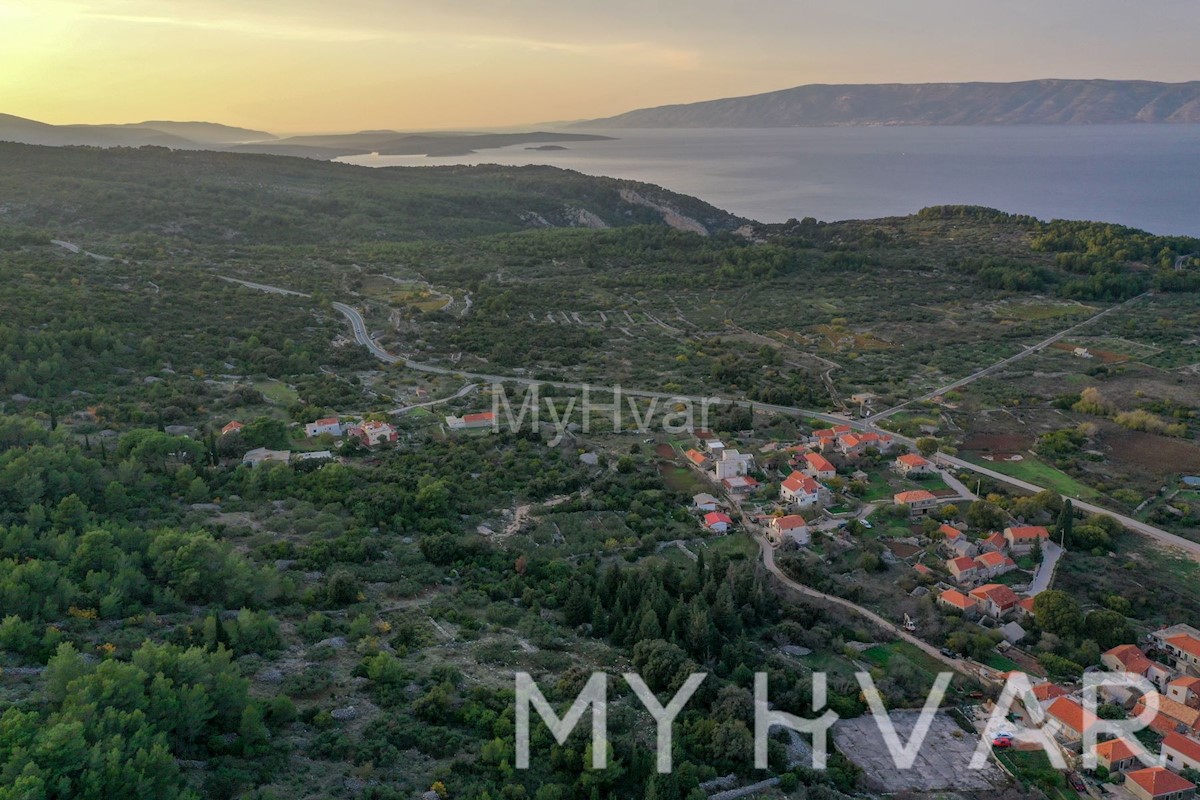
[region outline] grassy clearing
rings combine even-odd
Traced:
[[[984,658],[982,663],[991,668],[1001,672],[1007,672],[1020,669],[1020,665],[1014,661],[998,653],[990,652]]]
[[[995,315],[998,319],[1024,321],[1036,321],[1072,317],[1081,317],[1096,313],[1100,309],[1090,306],[1078,304],[1048,303],[1025,303],[1027,304],[1011,305],[995,310]]]
[[[271,380],[254,383],[255,388],[263,394],[267,401],[275,405],[286,406],[297,403],[301,400],[295,389],[278,381]]]
[[[1042,749],[1027,751],[1010,750],[997,752],[997,757],[1017,778],[1026,787],[1035,786],[1044,792],[1053,800],[1076,800],[1078,796],[1067,788],[1065,776],[1054,768]]]
[[[973,455],[965,456],[974,463],[1012,477],[1027,481],[1063,494],[1084,499],[1099,499],[1100,493],[1055,468],[1027,456],[1021,461],[986,461]]]

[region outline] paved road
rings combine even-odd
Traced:
[[[401,414],[415,409],[431,407],[449,402],[466,396],[479,388],[479,384],[475,383],[469,383],[452,395],[445,397],[425,402],[405,406],[392,409],[389,413],[393,415]]]
[[[218,276],[222,280],[267,293],[310,298],[312,295],[296,291],[279,287],[223,276]]]
[[[1042,545],[1043,558],[1026,592],[1029,596],[1035,596],[1050,588],[1056,566],[1064,551],[1058,544],[1052,541],[1047,541]]]
[[[775,560],[775,550],[763,536],[755,535],[765,568],[778,580],[790,589],[804,595],[840,606],[868,620],[897,637],[917,647],[931,657],[960,673],[976,679],[986,680],[965,659],[947,657],[940,650],[871,610],[843,598],[823,593],[796,581],[785,574],[778,566]]]
[[[978,379],[994,373],[1021,359],[1045,349],[1077,330],[1114,311],[1122,308],[1152,293],[1146,292],[1122,303],[1108,308],[1083,321],[1015,354],[980,370],[968,376],[871,416],[869,420],[874,422],[890,416],[913,403],[923,402],[969,384]]]
[[[621,388],[622,393],[628,396],[720,404],[726,401],[743,407],[814,419],[833,425],[844,424],[858,430],[886,432],[897,441],[915,450],[915,440],[878,427],[879,414],[867,420],[853,420],[843,416],[813,410],[741,400],[724,400],[714,397],[706,398],[669,393]],[[462,375],[467,378],[497,383],[510,382],[527,385],[543,384],[577,390],[585,388],[585,384],[473,373],[424,364],[390,354],[369,336],[364,320],[358,311],[342,303],[333,303],[334,308],[350,320],[357,341],[365,345],[380,359],[389,363],[403,363],[408,368],[429,373]],[[1192,558],[1200,561],[1200,544],[1106,508],[1063,494],[1064,499],[1071,499],[1076,508],[1089,512],[1108,515],[1129,529],[1152,539],[1164,546],[1175,549]],[[958,458],[938,453],[936,462],[985,475],[1000,482],[1036,493],[1047,488],[1014,478]],[[1115,306],[1079,324],[1085,324],[1121,306]],[[1072,328],[1057,335],[1066,335]]]

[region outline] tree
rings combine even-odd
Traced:
[[[1038,595],[1034,601],[1034,613],[1037,623],[1043,630],[1065,637],[1073,637],[1079,632],[1083,624],[1083,618],[1079,605],[1075,599],[1065,592],[1058,590],[1048,590]]]
[[[919,454],[927,458],[937,452],[939,444],[938,440],[933,437],[921,437],[916,440],[916,446]]]
[[[1060,542],[1065,546],[1068,541],[1072,539],[1072,532],[1074,519],[1073,504],[1071,500],[1067,498],[1064,502],[1056,523],[1056,531],[1059,536]]]

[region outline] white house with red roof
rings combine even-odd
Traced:
[[[1016,555],[1024,555],[1030,553],[1038,542],[1044,543],[1049,537],[1049,531],[1043,526],[1015,526],[1004,529],[1004,536],[1012,553]]]
[[[234,420],[224,426],[221,430],[220,434],[221,436],[241,430],[245,426],[240,421]]]
[[[476,429],[489,428],[493,427],[496,419],[495,413],[490,411],[466,414],[460,417],[454,416],[446,416],[445,420],[449,429],[453,430]]]
[[[1099,721],[1098,717],[1071,698],[1064,696],[1056,699],[1045,709],[1048,717],[1060,723],[1062,738],[1072,742],[1082,739],[1084,732],[1092,728]]]
[[[731,517],[726,513],[717,511],[707,513],[704,517],[704,524],[706,528],[715,533],[723,534],[728,532],[731,528],[733,524]]]
[[[1152,660],[1139,648],[1130,644],[1118,645],[1101,655],[1101,663],[1111,671],[1134,673],[1149,680],[1161,689],[1167,689],[1171,680],[1176,674],[1171,668]]]
[[[1192,676],[1181,676],[1169,681],[1166,694],[1171,699],[1182,704],[1195,708],[1200,708],[1200,678]]]
[[[341,437],[343,432],[341,424],[337,417],[321,418],[305,425],[305,432],[307,437],[312,438],[327,433],[335,437]]]
[[[822,455],[818,453],[809,452],[803,455],[804,466],[800,469],[803,473],[816,480],[827,480],[836,477],[836,469],[834,465]]]
[[[702,469],[706,467],[708,462],[708,456],[705,454],[693,448],[685,451],[684,455],[688,462],[694,466]]]
[[[1163,651],[1171,659],[1176,670],[1185,675],[1200,677],[1200,631],[1187,624],[1178,624],[1151,633],[1150,637],[1155,643],[1158,649]]]
[[[1098,766],[1102,766],[1112,774],[1123,773],[1131,769],[1141,768],[1141,762],[1137,755],[1137,751],[1133,743],[1123,738],[1118,738],[1102,742],[1096,745],[1093,751],[1096,757]]]
[[[811,508],[817,505],[821,500],[822,487],[812,478],[798,471],[793,471],[780,485],[780,497],[783,502],[791,504],[801,508]]]
[[[808,545],[811,539],[807,523],[802,516],[793,514],[772,518],[768,524],[767,538],[773,545],[778,546],[787,541],[792,541],[802,546]]]
[[[1200,742],[1196,739],[1178,732],[1170,732],[1164,739],[1161,746],[1161,754],[1166,766],[1170,769],[1177,771],[1185,769],[1200,771]]]
[[[1005,552],[1008,548],[1008,541],[1001,532],[993,532],[983,539],[979,545],[982,550],[993,552]]]
[[[1125,790],[1139,800],[1192,800],[1196,793],[1196,785],[1163,767],[1159,766],[1142,769],[1126,773]]]
[[[948,589],[940,594],[937,601],[939,604],[961,612],[965,615],[976,613],[979,609],[979,602],[976,598],[954,589]]]
[[[928,475],[936,473],[936,469],[932,463],[918,454],[908,453],[897,457],[893,463],[893,469],[906,477],[917,475]]]

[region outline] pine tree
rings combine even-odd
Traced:
[[[1065,547],[1068,540],[1072,538],[1074,517],[1073,512],[1073,504],[1071,500],[1067,498],[1064,502],[1057,521],[1057,531],[1059,535],[1061,544]]]
[[[662,630],[659,621],[658,616],[652,607],[647,605],[641,615],[637,631],[637,641],[645,641],[658,639],[662,639]]]

